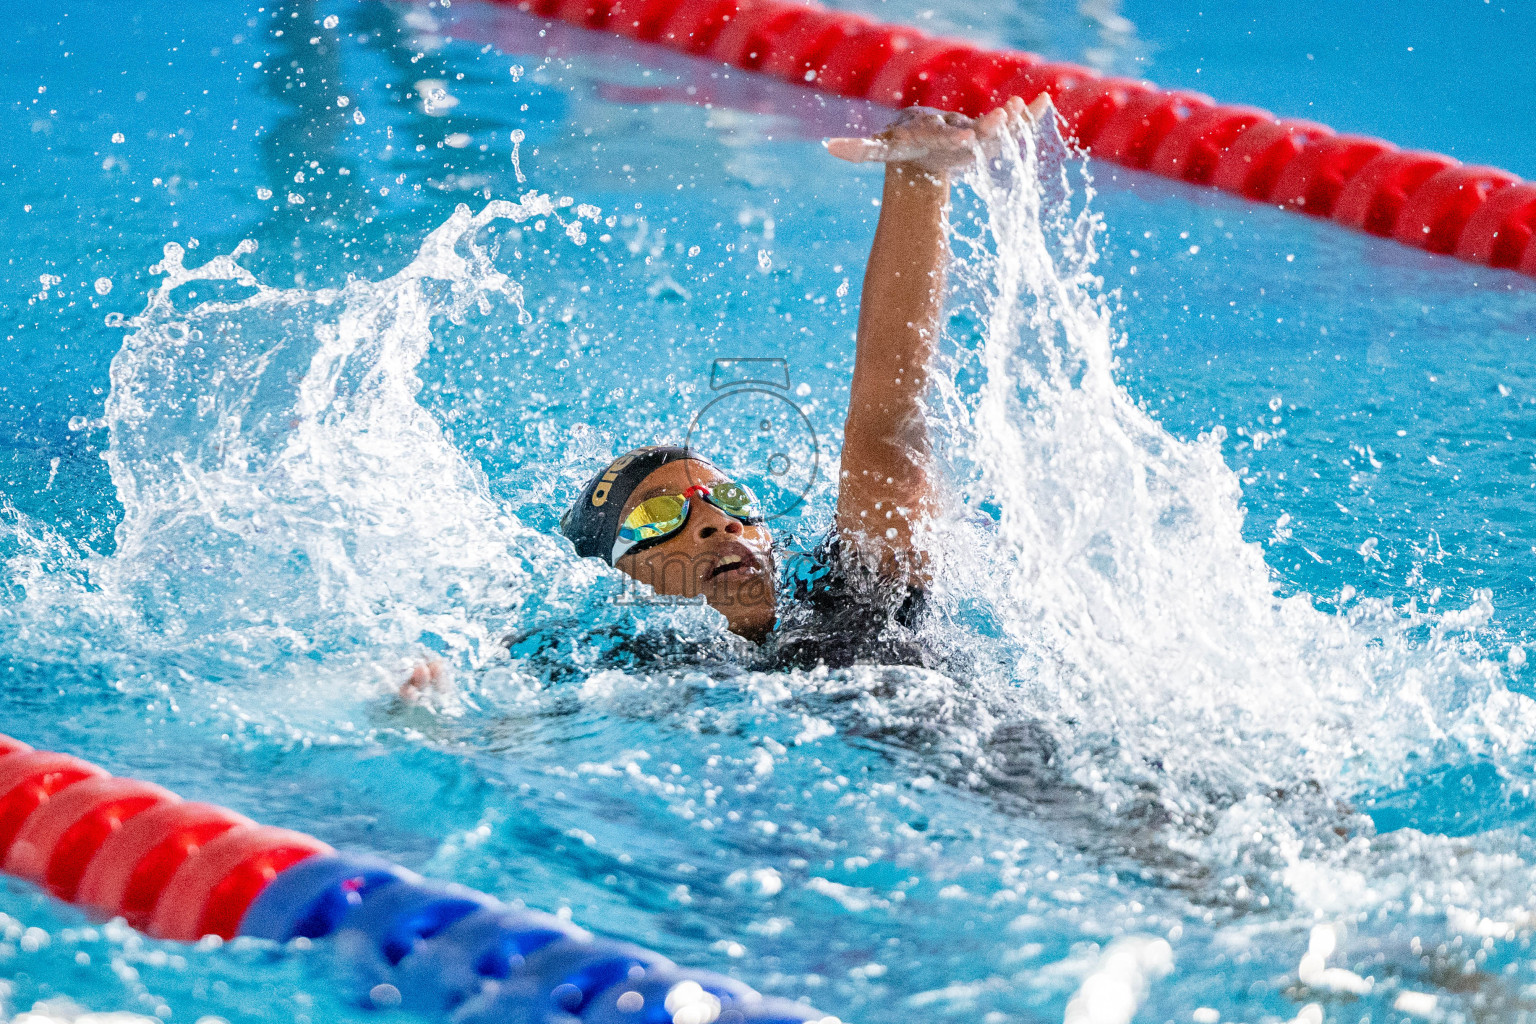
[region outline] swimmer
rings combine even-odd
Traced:
[[[782,608],[772,539],[752,491],[712,464],[704,453],[671,446],[642,447],[623,454],[594,475],[561,520],[562,531],[581,556],[598,558],[667,597],[705,600],[723,615],[731,632],[762,646],[763,666],[842,667],[857,661],[920,665],[924,653],[910,629],[921,607],[928,567],[913,535],[937,506],[928,470],[929,446],[921,402],[941,317],[947,255],[946,222],[952,175],[975,162],[977,149],[994,148],[1008,119],[1045,117],[1050,100],[1043,94],[1030,105],[1018,98],[979,118],[915,107],[902,111],[891,125],[871,138],[834,138],[826,144],[832,156],[852,162],[882,162],[886,165],[883,198],[863,285],[833,532],[817,553],[819,571],[800,581]],[[448,678],[441,662],[418,666],[400,693],[411,701],[444,687]]]
[[[883,162],[887,166],[878,224],[864,277],[833,535],[823,549],[838,585],[807,588],[821,612],[879,611],[883,620],[910,614],[924,587],[927,568],[913,533],[936,507],[928,466],[928,440],[921,404],[941,315],[947,247],[945,222],[952,174],[974,162],[977,148],[995,144],[1008,117],[1043,117],[1049,100],[1043,95],[1027,107],[1021,98],[976,119],[924,108],[910,108],[873,138],[836,138],[826,144],[831,155],[852,162]],[[595,474],[562,520],[562,530],[582,556],[599,558],[664,596],[704,599],[725,616],[730,631],[759,644],[783,628],[772,539],[751,491],[714,466],[704,454],[667,445],[631,450]],[[868,633],[885,624],[864,614],[851,657],[900,658],[901,652],[881,648]],[[823,620],[815,625],[821,661],[834,626]]]

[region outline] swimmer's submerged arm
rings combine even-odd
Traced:
[[[934,512],[934,503],[929,466],[929,440],[921,405],[942,313],[951,173],[974,162],[978,146],[994,145],[1007,118],[1026,112],[1021,99],[977,119],[918,108],[906,110],[890,128],[871,139],[832,139],[827,146],[832,155],[855,162],[882,161],[887,165],[879,219],[864,279],[840,477],[835,529],[843,542],[878,564],[883,575],[914,585],[923,582],[925,566],[913,538],[914,528]]]

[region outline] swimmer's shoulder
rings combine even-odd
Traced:
[[[851,555],[834,531],[811,550],[793,558],[787,567],[786,596],[775,633],[764,644],[762,667],[811,669],[821,665],[836,669],[862,663],[919,665],[928,661],[914,630],[926,602],[926,592],[908,582],[883,576]]]

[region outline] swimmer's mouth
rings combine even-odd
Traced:
[[[749,551],[744,553],[734,552],[724,555],[710,572],[707,578],[711,579],[730,574],[750,575],[760,573],[763,568],[761,562],[756,555]]]

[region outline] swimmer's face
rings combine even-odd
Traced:
[[[687,598],[702,597],[726,617],[730,630],[754,641],[763,639],[775,623],[776,577],[769,530],[765,525],[744,523],[703,500],[697,498],[690,503],[690,514],[683,528],[666,540],[620,558],[615,567],[663,595]],[[729,479],[705,463],[687,459],[670,462],[649,474],[631,494],[623,510],[624,516],[644,501],[661,494],[680,494],[696,484],[708,487],[729,483]]]

